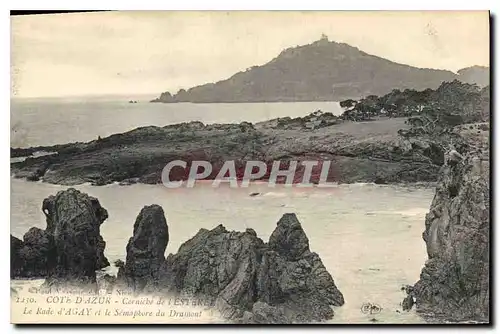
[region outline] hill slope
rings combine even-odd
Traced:
[[[472,66],[460,70],[457,72],[459,75],[459,80],[460,80],[466,83],[479,85],[480,87],[484,87],[490,84],[490,77],[489,73],[490,71],[489,67],[481,66]]]
[[[395,88],[403,89],[410,88],[416,89],[437,88],[441,82],[457,79],[458,75],[450,71],[418,68],[393,62],[386,59],[371,55],[347,44],[331,42],[324,38],[313,43],[284,50],[280,55],[266,64],[250,68],[244,72],[237,73],[228,79],[183,90],[174,95],[168,92],[163,93],[155,102],[255,102],[340,100],[348,98],[357,98],[371,94],[382,95]]]

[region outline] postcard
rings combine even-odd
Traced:
[[[18,324],[448,324],[490,324],[490,17],[488,11],[303,11],[108,11],[11,16],[11,237],[11,323]]]

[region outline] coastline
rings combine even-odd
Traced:
[[[341,120],[328,113],[319,116],[319,124],[313,113],[305,117],[292,119],[287,117],[256,123],[243,122],[239,124],[214,124],[206,125],[200,122],[181,123],[162,127],[155,126],[141,127],[128,132],[113,135],[84,143],[80,142],[57,145],[26,148],[11,148],[11,158],[20,158],[42,151],[47,153],[11,163],[12,177],[64,185],[74,185],[86,183],[101,185],[117,182],[124,184],[142,183],[147,184],[161,184],[161,171],[168,162],[175,160],[191,161],[204,160],[214,164],[214,172],[204,179],[213,180],[224,161],[236,161],[236,169],[241,169],[246,161],[262,161],[268,163],[275,161],[332,161],[332,176],[328,181],[340,183],[362,183],[395,184],[435,182],[440,163],[435,157],[433,140],[428,138],[405,139],[398,135],[398,131],[407,127],[404,118],[382,118],[365,122],[353,122]],[[182,179],[183,175],[175,175],[173,179]],[[265,180],[270,176],[266,174],[259,180]],[[313,170],[313,178],[318,176]]]

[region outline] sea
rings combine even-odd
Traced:
[[[111,263],[126,256],[125,246],[132,234],[135,218],[145,205],[160,204],[165,211],[170,238],[165,254],[176,253],[181,244],[196,234],[200,228],[211,229],[222,223],[228,230],[244,231],[247,227],[253,229],[266,242],[281,216],[286,213],[296,213],[309,239],[311,251],[318,253],[345,299],[345,305],[334,308],[335,315],[331,323],[422,323],[426,321],[413,310],[408,312],[402,310],[401,302],[405,296],[401,286],[415,283],[427,258],[423,237],[424,221],[434,194],[434,189],[417,185],[398,186],[394,185],[357,184],[341,185],[329,188],[301,188],[278,186],[271,188],[265,183],[256,183],[247,188],[211,187],[210,182],[199,182],[192,188],[168,189],[161,185],[119,185],[93,186],[85,184],[74,187],[97,198],[108,211],[109,217],[101,227],[101,233],[106,242],[105,254]],[[206,123],[238,123],[243,121],[256,122],[279,117],[299,117],[318,110],[340,114],[342,110],[337,102],[271,103],[205,104],[172,104],[148,103],[146,98],[130,104],[127,97],[100,97],[11,99],[11,147],[25,147],[91,140],[149,125],[163,126],[180,122],[199,121]],[[41,209],[43,199],[68,187],[11,178],[11,233],[20,239],[31,226],[46,228],[45,217]],[[41,284],[41,281],[15,280],[10,283],[15,290]],[[365,304],[377,305],[380,310],[375,314],[367,314],[361,310]],[[105,269],[111,273],[116,273],[116,268]]]

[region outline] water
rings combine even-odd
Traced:
[[[94,140],[99,136],[104,137],[117,133],[129,131],[137,127],[150,125],[163,126],[170,124],[193,121],[200,121],[204,123],[239,123],[243,121],[257,122],[285,116],[295,117],[304,116],[320,109],[325,112],[331,112],[338,115],[343,111],[338,102],[263,103],[219,104],[203,104],[181,103],[176,104],[146,103],[147,99],[136,104],[129,103],[126,97],[119,99],[115,97],[87,99],[82,98],[62,99],[51,98],[35,99],[11,99],[11,147],[25,147],[43,145],[50,145],[81,141],[85,142]]]
[[[160,185],[139,185],[125,186],[113,185],[98,187],[83,185],[76,188],[98,198],[109,213],[109,219],[101,226],[101,232],[107,243],[105,253],[109,260],[125,259],[125,249],[128,239],[132,234],[135,217],[144,205],[159,204],[164,208],[169,226],[170,241],[165,254],[175,253],[180,245],[202,228],[210,229],[222,223],[229,230],[243,231],[247,228],[253,228],[262,239],[267,241],[282,213],[295,212],[309,238],[311,250],[319,254],[346,300],[346,305],[336,308],[334,322],[343,323],[366,322],[375,317],[379,322],[392,323],[408,322],[413,323],[423,321],[413,312],[395,312],[402,309],[399,303],[405,298],[400,286],[416,282],[426,258],[425,245],[421,238],[424,227],[424,218],[433,195],[432,189],[369,185],[343,185],[330,189],[309,189],[269,188],[265,185],[254,185],[249,188],[213,188],[208,184],[199,183],[193,188],[168,189]],[[41,211],[41,203],[44,198],[66,188],[61,186],[12,180],[11,185],[11,229],[14,236],[21,237],[32,226],[45,227],[44,215]],[[360,308],[365,301],[378,304],[384,309],[376,316],[369,316],[361,313]],[[249,197],[251,192],[260,192],[261,196]]]
[[[199,183],[193,188],[168,189],[160,185],[144,185],[120,186],[115,184],[101,187],[83,185],[75,187],[97,198],[110,214],[100,231],[107,243],[105,253],[111,263],[118,259],[125,259],[125,246],[132,233],[135,218],[144,205],[159,204],[164,208],[169,226],[170,240],[165,254],[175,253],[180,245],[202,228],[211,229],[222,223],[229,230],[243,231],[251,227],[266,242],[283,213],[295,212],[310,240],[310,249],[318,253],[345,298],[345,305],[335,309],[334,323],[369,323],[373,317],[380,323],[418,323],[424,321],[414,312],[402,312],[400,303],[405,296],[400,289],[402,285],[415,283],[427,258],[424,243],[421,236],[424,229],[424,219],[434,193],[433,189],[364,184],[342,185],[332,188],[305,189],[276,187],[272,189],[263,184],[256,184],[249,188],[238,189],[223,187],[214,189],[208,184]],[[125,101],[112,100],[79,102],[45,100],[39,103],[27,101],[13,103],[12,124],[20,124],[19,131],[12,133],[14,147],[17,139],[21,146],[41,145],[88,140],[145,125],[163,125],[181,121],[200,120],[206,122],[224,122],[257,121],[276,117],[304,115],[316,110],[333,111],[335,104],[312,103],[232,104],[129,104]],[[62,186],[11,179],[11,233],[20,239],[31,226],[45,228],[46,222],[40,207],[44,198],[66,188]],[[376,303],[383,308],[379,315],[366,315],[359,310],[367,302]],[[14,281],[11,286],[21,287],[34,282]],[[260,192],[260,196],[248,196],[253,192]]]

